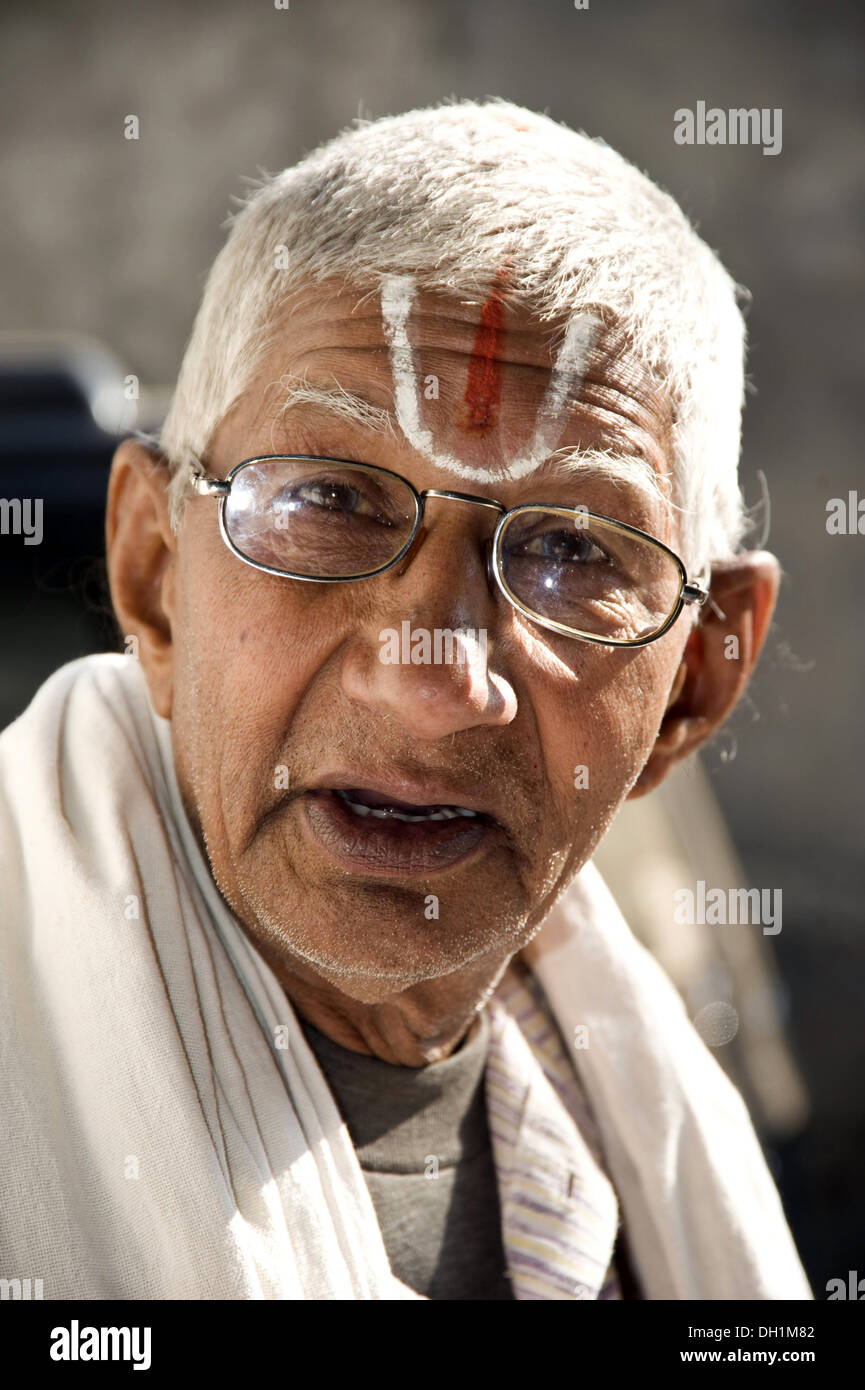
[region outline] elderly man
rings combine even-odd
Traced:
[[[125,650],[64,666],[0,740],[4,1116],[0,1275],[43,1279],[44,1297],[389,1299],[810,1298],[808,1285],[742,1101],[694,1031],[671,984],[630,934],[589,860],[625,798],[647,792],[720,726],[745,688],[771,620],[780,570],[771,555],[741,552],[742,508],[737,482],[744,334],[732,281],[671,200],[606,146],[505,103],[462,103],[358,126],[258,188],[238,216],[211,273],[160,440],[127,440],[115,456],[107,507],[108,574]]]

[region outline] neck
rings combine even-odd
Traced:
[[[304,962],[273,960],[269,962],[297,1013],[321,1033],[348,1050],[375,1057],[397,1066],[422,1067],[451,1056],[474,1032],[479,1013],[504,974],[511,957],[498,955],[495,960],[473,961],[468,969],[439,979],[427,981],[375,1002],[362,1002],[345,991],[353,985],[341,980],[342,989],[314,974]]]

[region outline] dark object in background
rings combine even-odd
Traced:
[[[38,685],[63,663],[93,651],[117,648],[119,638],[110,608],[104,565],[104,509],[110,462],[119,440],[130,432],[136,420],[135,379],[125,375],[112,355],[90,338],[61,335],[6,335],[0,338],[0,646],[6,657],[0,679],[0,727],[4,727],[24,709]],[[36,524],[41,501],[41,538]]]

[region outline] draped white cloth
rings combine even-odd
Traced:
[[[52,675],[0,744],[0,1278],[42,1278],[45,1298],[410,1299],[420,1297],[394,1277],[357,1157],[327,1085],[281,986],[224,904],[183,812],[171,758],[170,725],[153,714],[140,666],[130,657],[102,655],[71,663]],[[571,1052],[603,1137],[607,1162],[647,1298],[808,1298],[812,1296],[743,1103],[692,1027],[671,984],[629,931],[596,873],[588,869],[525,952],[566,1040],[578,1024],[588,1027],[589,1047]]]

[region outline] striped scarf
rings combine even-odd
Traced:
[[[517,1300],[618,1299],[622,1297],[612,1258],[620,1216],[615,1191],[604,1169],[600,1143],[593,1117],[539,983],[525,968],[512,961],[488,1006],[492,1023],[486,1077],[488,1114],[502,1210],[503,1239],[513,1291]]]

